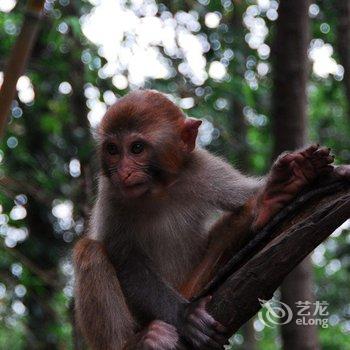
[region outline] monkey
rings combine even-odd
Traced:
[[[209,242],[206,256],[191,274],[191,278],[180,288],[181,294],[187,298],[195,296],[204,288],[218,270],[252,237],[254,233],[260,229],[281,209],[287,204],[304,188],[311,184],[318,177],[324,175],[328,177],[349,179],[349,165],[335,167],[331,165],[335,157],[330,155],[331,148],[321,148],[318,144],[293,153],[285,152],[275,161],[262,191],[258,192],[256,197],[250,199],[242,208],[226,215],[216,222],[209,235]],[[258,211],[259,215],[255,216]]]
[[[188,117],[163,94],[153,90],[137,90],[119,99],[105,114],[98,129],[98,156],[101,166],[99,178],[97,199],[92,212],[87,234],[76,243],[73,252],[75,272],[75,314],[79,328],[92,349],[101,350],[153,349],[158,350],[187,349],[222,349],[228,338],[226,327],[215,320],[205,309],[210,297],[191,303],[188,298],[210,278],[227,251],[233,252],[303,189],[321,175],[334,172],[333,159],[329,149],[313,145],[303,150],[284,154],[279,157],[266,177],[261,179],[244,175],[222,159],[195,145],[201,121]],[[337,172],[343,176],[349,176],[349,168]],[[213,226],[209,223],[218,218]]]

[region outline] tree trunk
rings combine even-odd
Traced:
[[[344,82],[345,92],[347,100],[348,114],[349,122],[350,120],[350,45],[349,47],[350,39],[350,0],[335,0],[335,6],[337,14],[337,33],[336,37],[337,41],[337,49],[340,62],[344,69]]]
[[[317,330],[315,326],[300,326],[295,323],[295,317],[298,312],[295,302],[300,301],[307,301],[314,302],[313,281],[313,268],[309,256],[301,262],[285,279],[281,287],[282,301],[291,307],[294,317],[290,323],[281,327],[284,349],[318,349],[319,347],[318,343]],[[313,304],[310,304],[310,311]]]
[[[232,140],[234,145],[235,157],[237,161],[236,166],[245,172],[249,172],[249,159],[250,149],[247,140],[247,136],[248,126],[243,112],[244,104],[243,96],[239,94],[238,95],[236,90],[231,96],[229,116],[231,129]],[[228,22],[229,29],[231,34],[234,38],[232,48],[235,52],[240,50],[244,58],[242,61],[238,60],[233,60],[230,65],[230,74],[239,78],[243,82],[245,81],[244,76],[246,69],[245,61],[248,57],[250,53],[247,44],[244,39],[245,35],[242,19],[247,6],[245,3],[237,3]],[[243,90],[244,83],[241,83],[239,89]]]
[[[287,150],[293,150],[304,146],[307,141],[307,99],[306,88],[308,72],[308,64],[307,51],[309,43],[309,21],[308,10],[310,4],[308,0],[296,0],[292,1],[282,0],[279,7],[279,17],[276,24],[276,34],[273,46],[273,72],[274,86],[273,95],[272,128],[274,143],[273,153],[274,157]],[[296,313],[296,301],[314,301],[313,290],[312,266],[309,258],[306,258],[283,282],[281,290],[281,300],[289,306]],[[282,326],[282,337],[284,350],[315,350],[319,348],[317,336],[317,330],[315,326],[297,326],[294,321]]]
[[[23,24],[19,35],[13,48],[4,73],[4,80],[0,92],[0,138],[5,130],[5,127],[10,110],[12,102],[16,95],[16,85],[19,78],[26,66],[32,49],[35,42],[45,1],[46,0],[29,0],[27,6]]]
[[[208,311],[214,318],[228,327],[229,332],[234,333],[255,314],[262,307],[258,299],[269,300],[285,278],[315,248],[322,242],[338,227],[350,217],[350,183],[346,181],[338,181],[329,185],[315,185],[313,190],[298,196],[291,204],[284,208],[245,246],[236,254],[203,290],[192,300],[197,300],[208,295],[212,295],[212,299],[208,305]],[[295,347],[294,350],[305,349],[305,344]]]
[[[272,130],[274,138],[274,148],[273,152],[275,157],[285,150],[291,150],[302,147],[305,143],[307,139],[307,104],[306,87],[308,71],[308,65],[307,52],[309,41],[309,20],[308,15],[309,1],[305,0],[293,0],[295,1],[281,0],[279,8],[279,17],[276,24],[276,33],[273,45],[273,91]]]
[[[229,115],[231,123],[232,135],[236,145],[235,150],[235,157],[237,161],[236,166],[242,171],[248,173],[250,169],[250,148],[247,140],[248,126],[243,111],[244,106],[238,95],[234,92],[231,97],[231,102]],[[229,21],[229,26],[230,32],[234,39],[232,47],[234,51],[240,49],[246,60],[249,55],[248,46],[244,39],[245,35],[245,32],[243,24],[243,14],[247,6],[244,2],[243,4],[235,4],[235,8]],[[244,350],[256,350],[257,347],[256,334],[254,327],[254,317],[247,322],[242,326],[243,343],[241,347]],[[242,67],[236,62],[230,74],[242,77],[241,78],[244,82],[244,75],[245,67]]]

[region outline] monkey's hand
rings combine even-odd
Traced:
[[[317,177],[331,173],[335,170],[332,164],[335,158],[330,153],[330,148],[319,147],[319,145],[313,145],[303,150],[290,153],[285,153],[280,156],[273,165],[264,188],[258,199],[256,220],[253,228],[258,229],[262,227],[281,209],[287,204],[302,190],[313,182]],[[348,167],[345,172],[350,176],[350,170]]]
[[[185,314],[185,319],[183,328],[180,330],[180,334],[184,337],[186,342],[190,344],[190,349],[199,349],[203,350],[210,349],[223,349],[223,347],[228,341],[227,331],[225,327],[214,319],[206,310],[206,306],[211,299],[211,295],[197,302],[189,304]]]
[[[179,336],[177,331],[175,327],[167,323],[160,320],[156,320],[151,322],[145,330],[140,333],[138,343],[134,350],[177,350],[184,349],[179,341]]]

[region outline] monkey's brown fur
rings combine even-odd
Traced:
[[[217,323],[205,310],[207,299],[197,304],[190,304],[186,298],[199,290],[226,258],[248,239],[253,223],[261,226],[299,191],[322,171],[329,171],[329,151],[313,146],[304,151],[290,154],[278,159],[266,182],[245,176],[218,157],[194,146],[200,122],[186,118],[179,108],[159,92],[145,90],[131,93],[111,107],[102,121],[99,131],[100,142],[99,149],[102,171],[99,178],[99,189],[87,236],[78,242],[74,250],[74,257],[76,276],[76,317],[80,328],[92,348],[104,350],[128,348],[169,350],[182,348],[189,345],[191,349],[221,349],[226,339],[223,326]],[[209,224],[215,216],[220,218],[211,230]]]

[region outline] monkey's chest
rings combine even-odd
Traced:
[[[203,257],[207,243],[207,231],[204,218],[184,215],[179,215],[175,218],[168,215],[166,216],[159,216],[153,220],[153,224],[143,228],[145,231],[144,239],[140,242],[147,254],[151,257],[158,272],[165,279],[172,285],[176,287],[185,281],[187,276]]]

